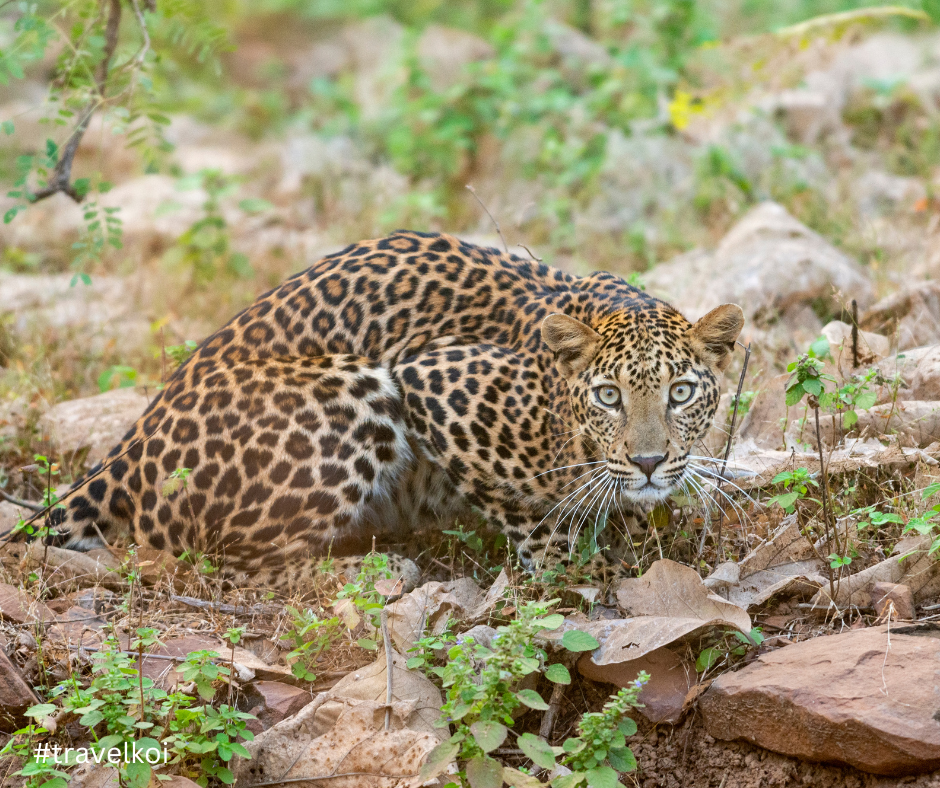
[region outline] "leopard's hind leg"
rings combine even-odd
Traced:
[[[115,452],[130,450],[118,463],[119,474],[107,471],[70,502],[66,522],[75,543],[87,538],[89,527],[103,513],[119,513],[133,543],[181,553],[198,552],[222,564],[230,578],[289,593],[304,592],[314,580],[321,557],[361,553],[382,524],[369,522],[369,512],[382,506],[413,461],[403,421],[400,393],[385,368],[352,354],[308,358],[251,360],[233,364],[205,361],[171,383]]]

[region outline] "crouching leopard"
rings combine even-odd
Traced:
[[[452,527],[456,512],[473,510],[506,535],[526,568],[568,566],[582,528],[597,528],[607,510],[646,512],[685,479],[691,446],[706,434],[717,408],[720,381],[744,322],[741,308],[723,304],[692,324],[674,309],[607,272],[581,277],[441,234],[399,231],[380,239],[357,243],[326,257],[261,297],[198,347],[104,461],[79,482],[53,520],[66,546],[85,550],[122,536],[141,546],[220,555],[227,571],[258,586],[297,590],[310,583],[322,556],[354,553],[373,536],[406,533],[419,513]],[[600,581],[626,573],[611,551],[601,551],[590,567]],[[189,468],[185,485],[166,481]]]

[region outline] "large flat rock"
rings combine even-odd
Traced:
[[[847,764],[874,774],[897,776],[924,773],[940,767],[940,625],[926,624],[900,627],[874,627],[811,640],[768,653],[744,669],[718,678],[700,700],[708,734],[723,740],[746,740],[773,751],[811,761]]]
[[[92,463],[99,461],[118,443],[144,412],[150,401],[149,397],[137,389],[123,388],[88,397],[60,403],[49,410],[40,420],[40,427],[44,437],[52,442],[58,452],[71,454],[85,448],[89,448],[88,461]]]

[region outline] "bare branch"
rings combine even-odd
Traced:
[[[65,145],[61,149],[54,169],[45,187],[30,195],[30,202],[35,203],[61,191],[79,204],[84,197],[71,182],[71,172],[77,150],[95,112],[104,102],[106,96],[107,80],[110,64],[117,47],[121,15],[121,7],[120,0],[109,0],[109,13],[106,25],[104,54],[96,69],[95,76],[97,96],[91,100],[82,113],[76,126]]]
[[[495,226],[497,232],[503,244],[504,250],[507,255],[509,254],[508,244],[501,230],[498,222],[477,194],[472,185],[467,184],[466,189],[471,192],[481,207],[489,217]]]
[[[36,512],[40,512],[44,511],[46,507],[40,504],[20,499],[10,495],[0,489],[0,498],[19,507],[26,508]]]
[[[143,45],[134,59],[138,66],[142,65],[147,53],[150,49],[151,44],[146,22],[137,0],[130,0],[138,21],[143,39]],[[148,1],[148,10],[155,11],[155,0]]]

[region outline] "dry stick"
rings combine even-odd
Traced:
[[[524,249],[535,262],[540,263],[543,261],[542,258],[537,257],[525,244],[518,243],[517,246],[518,246]]]
[[[828,483],[824,460],[819,422],[819,400],[812,396],[810,403],[814,410],[817,443],[820,465],[820,473],[822,481],[822,496],[823,516],[826,532],[827,549],[832,556],[832,538],[828,510]],[[835,589],[832,570],[830,566],[829,578],[830,588],[830,599],[835,605]]]
[[[728,439],[722,461],[720,475],[723,479],[733,440],[739,404],[751,352],[750,342],[745,348],[745,355],[735,397]],[[716,543],[716,553],[719,561],[721,556],[721,545],[724,514],[724,508],[719,505],[719,522]],[[700,545],[699,556],[703,553],[705,537],[708,528],[703,528],[703,533]],[[720,485],[721,481],[715,482]]]
[[[481,207],[489,217],[495,226],[497,232],[503,244],[505,253],[509,254],[508,245],[497,221],[493,215],[477,194],[472,185],[467,184],[466,189],[471,192]]]
[[[565,694],[566,685],[558,683],[554,685],[548,708],[543,716],[540,727],[539,737],[550,744],[555,720],[560,709],[560,706]]]
[[[79,193],[71,182],[71,171],[77,150],[95,112],[104,103],[107,84],[107,77],[111,60],[117,47],[121,16],[121,0],[109,0],[110,9],[106,25],[104,55],[97,68],[95,76],[97,94],[84,109],[75,128],[62,149],[53,171],[45,187],[29,196],[30,202],[37,202],[59,192],[63,192],[79,204],[85,196]]]
[[[384,606],[380,617],[386,660],[387,685],[386,690],[386,703],[384,723],[384,728],[387,732],[390,728],[393,693],[393,660],[391,646],[391,641],[387,623],[388,615],[388,608]]]
[[[47,508],[43,505],[17,498],[8,494],[2,490],[0,490],[0,498],[19,507],[25,508],[37,512],[41,512]]]
[[[859,365],[858,344],[859,333],[858,320],[858,308],[856,299],[852,299],[851,303],[852,315],[852,331],[851,335],[852,343],[853,369],[857,369]]]

